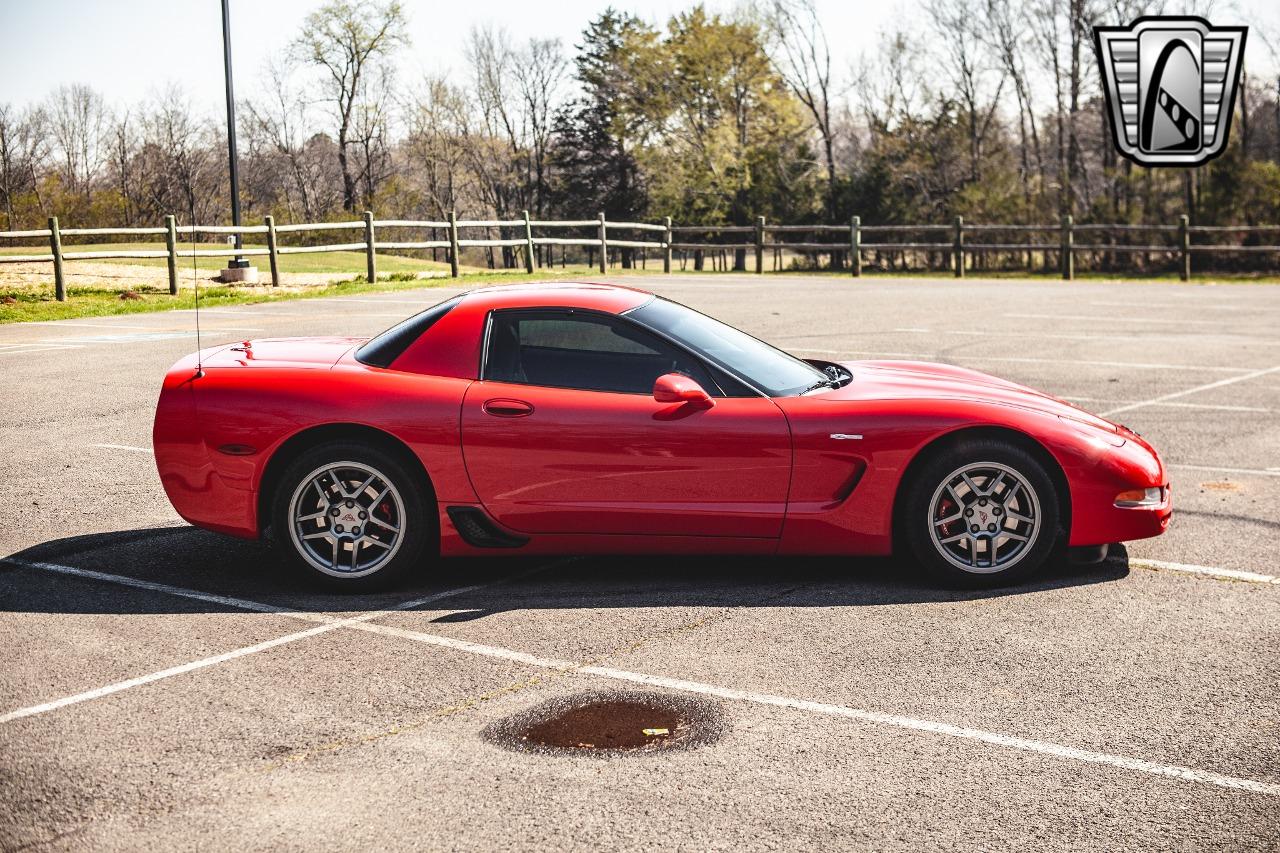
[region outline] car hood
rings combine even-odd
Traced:
[[[365,341],[363,337],[336,337],[305,337],[257,339],[206,349],[200,354],[205,368],[235,367],[276,367],[329,368],[355,346]]]
[[[823,391],[813,397],[833,401],[898,399],[933,400],[942,399],[975,400],[1030,409],[1062,417],[1112,433],[1121,433],[1120,427],[1066,401],[1043,392],[981,372],[946,364],[909,361],[855,361],[842,363],[853,375],[853,381],[840,388]]]

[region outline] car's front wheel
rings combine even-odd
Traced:
[[[422,487],[405,462],[380,448],[346,441],[325,443],[304,452],[290,464],[279,480],[272,520],[273,538],[289,563],[306,576],[330,588],[354,592],[383,587],[401,577],[411,567],[419,562],[432,536]]]
[[[916,473],[908,487],[901,523],[915,557],[935,576],[952,585],[972,587],[1000,586],[1021,580],[1040,568],[1052,554],[1059,534],[1059,504],[1056,490],[1043,465],[1030,453],[1016,445],[992,440],[969,440],[954,445],[932,456]]]

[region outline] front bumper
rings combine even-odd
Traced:
[[[1126,430],[1124,445],[1102,455],[1097,461],[1096,466],[1072,483],[1072,519],[1069,545],[1074,547],[1113,543],[1159,536],[1167,530],[1172,518],[1172,494],[1166,469],[1154,448],[1134,433]],[[1156,487],[1163,489],[1163,498],[1159,503],[1134,506],[1116,506],[1116,497],[1123,492]]]

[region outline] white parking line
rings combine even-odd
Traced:
[[[1135,341],[1134,335],[1130,334],[1057,333],[934,329],[912,328],[908,327],[889,330],[895,333],[903,333],[958,336],[984,338],[1022,338],[1091,341]],[[1252,340],[1247,343],[1251,346],[1280,346],[1280,342],[1267,340]],[[1198,335],[1199,340],[1206,341],[1220,336],[1209,334]]]
[[[1041,364],[1060,364],[1142,369],[1245,373],[1250,369],[1244,368],[1141,362],[1124,362],[1069,359],[1055,359],[1028,357],[988,357],[965,354],[961,357],[964,361]],[[807,348],[793,348],[789,351],[833,355],[868,356],[883,358],[896,358],[930,360],[938,360],[939,354],[933,353],[851,350],[817,349]]]
[[[52,564],[13,559],[5,559],[14,565],[124,585],[211,603],[321,623],[312,628],[227,652],[44,703],[19,709],[0,715],[0,724],[111,695],[129,689],[250,655],[341,628],[354,627],[396,612],[408,610],[443,599],[471,592],[509,579],[455,588],[401,603],[391,608],[367,613],[354,617],[335,619],[319,614],[279,608],[272,605],[232,598],[131,578]]]
[[[583,665],[564,660],[544,658],[509,649],[381,624],[359,624],[352,627],[362,631],[396,637],[486,657],[495,658],[558,671],[573,671],[594,676],[726,699],[780,707],[987,743],[1007,748],[1089,763],[1102,764],[1129,770],[1205,784],[1280,796],[1280,785],[1215,773],[1182,766],[1161,764],[1140,759],[1085,750],[1058,744],[933,721],[772,694],[766,694],[595,665]]]
[[[1177,311],[1186,306],[1133,301],[1109,301],[1095,300],[1088,303],[1092,306],[1105,307],[1135,307],[1148,309],[1153,308],[1171,308]],[[1222,305],[1216,302],[1202,301],[1195,306],[1195,310],[1200,311],[1205,309],[1234,311],[1255,310],[1249,306]]]
[[[167,669],[37,705],[15,710],[0,716],[0,724],[52,711],[66,706],[96,699],[136,687],[253,654],[343,627],[342,622],[332,622],[250,646],[194,661]]]
[[[1170,463],[1166,467],[1188,470],[1200,471],[1212,473],[1217,472],[1259,476],[1280,477],[1280,468],[1257,469],[1174,463]]]
[[[123,450],[151,454],[154,452],[151,448],[145,447],[125,445],[100,443],[87,445],[90,447],[97,448]]]
[[[16,344],[0,350],[0,355],[5,355],[24,354],[54,350],[80,348],[84,348],[84,345],[74,344],[52,344],[41,342],[27,344]]]
[[[1085,763],[1099,764],[1163,777],[1280,797],[1280,785],[1181,766],[1159,763],[945,723],[772,694],[759,693],[669,677],[537,656],[514,650],[371,622],[376,618],[491,584],[483,584],[436,594],[383,611],[328,622],[300,632],[80,694],[0,716],[0,723],[45,712],[244,656],[332,630],[348,628],[407,639],[475,655],[506,660],[544,669],[565,671],[725,699],[796,710],[978,742]],[[202,597],[225,603],[239,600],[123,577],[131,585],[163,592],[174,591],[186,597]],[[117,576],[43,563],[24,563],[28,566],[115,582],[123,580]],[[283,612],[279,615],[313,619],[319,615]],[[259,611],[273,606],[245,601]]]
[[[1280,585],[1280,577],[1254,572],[1154,560],[1129,558],[1129,565],[1141,568],[1172,571],[1256,583]]]
[[[313,315],[281,312],[276,311],[248,310],[233,308],[201,308],[200,313],[202,318],[208,316],[246,317],[282,318],[304,317]],[[180,313],[188,313],[195,314],[194,309],[178,309],[171,312],[175,314]]]
[[[106,334],[42,339],[42,343],[53,344],[64,341],[87,345],[148,343],[186,338],[195,339],[195,329],[189,330],[177,330],[158,332],[143,332],[123,334]]]
[[[423,300],[417,300],[382,298],[337,297],[328,300],[332,302],[349,303],[394,304],[418,305],[424,308],[431,307],[441,301],[430,298]],[[441,295],[445,294],[442,288]]]
[[[1002,315],[1009,318],[1030,319],[1075,320],[1093,322],[1101,322],[1134,324],[1147,323],[1167,323],[1209,325],[1220,326],[1224,324],[1220,320],[1135,317],[1111,315],[1075,315],[1036,313],[1006,313]]]
[[[28,325],[67,327],[101,328],[135,330],[155,330],[162,327],[128,325],[121,323],[94,323],[65,320],[55,321],[27,321]]]
[[[1180,402],[1164,402],[1149,404],[1153,406],[1172,408],[1251,413],[1274,413],[1278,410],[1264,407],[1204,404],[1200,404]],[[1127,404],[1136,401],[1074,396],[1065,396],[1062,398],[1072,402],[1085,402],[1115,404]]]
[[[1174,392],[1147,400],[1133,403],[1100,413],[1101,417],[1106,417],[1174,399],[1271,374],[1280,371],[1280,364],[1269,368],[1257,370],[1238,376],[1224,379],[1198,386],[1178,392]]]
[[[1280,797],[1280,785],[1181,766],[1161,764],[1140,759],[1085,750],[1058,744],[933,721],[781,696],[751,692],[659,676],[636,673],[605,667],[589,666],[579,671],[589,674],[680,691],[822,714],[985,743],[1006,748],[1082,762],[1100,764],[1154,775]]]
[[[137,578],[51,563],[10,557],[0,561],[22,567],[71,576],[83,579],[99,581],[181,597],[221,606],[228,606],[252,611],[305,618],[312,615],[318,616],[313,621],[332,621],[321,614],[312,614],[248,600],[220,595]]]

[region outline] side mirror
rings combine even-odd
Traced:
[[[714,405],[712,398],[696,381],[689,377],[678,373],[668,373],[657,378],[653,390],[653,396],[656,401],[662,403],[693,403],[708,406]]]

